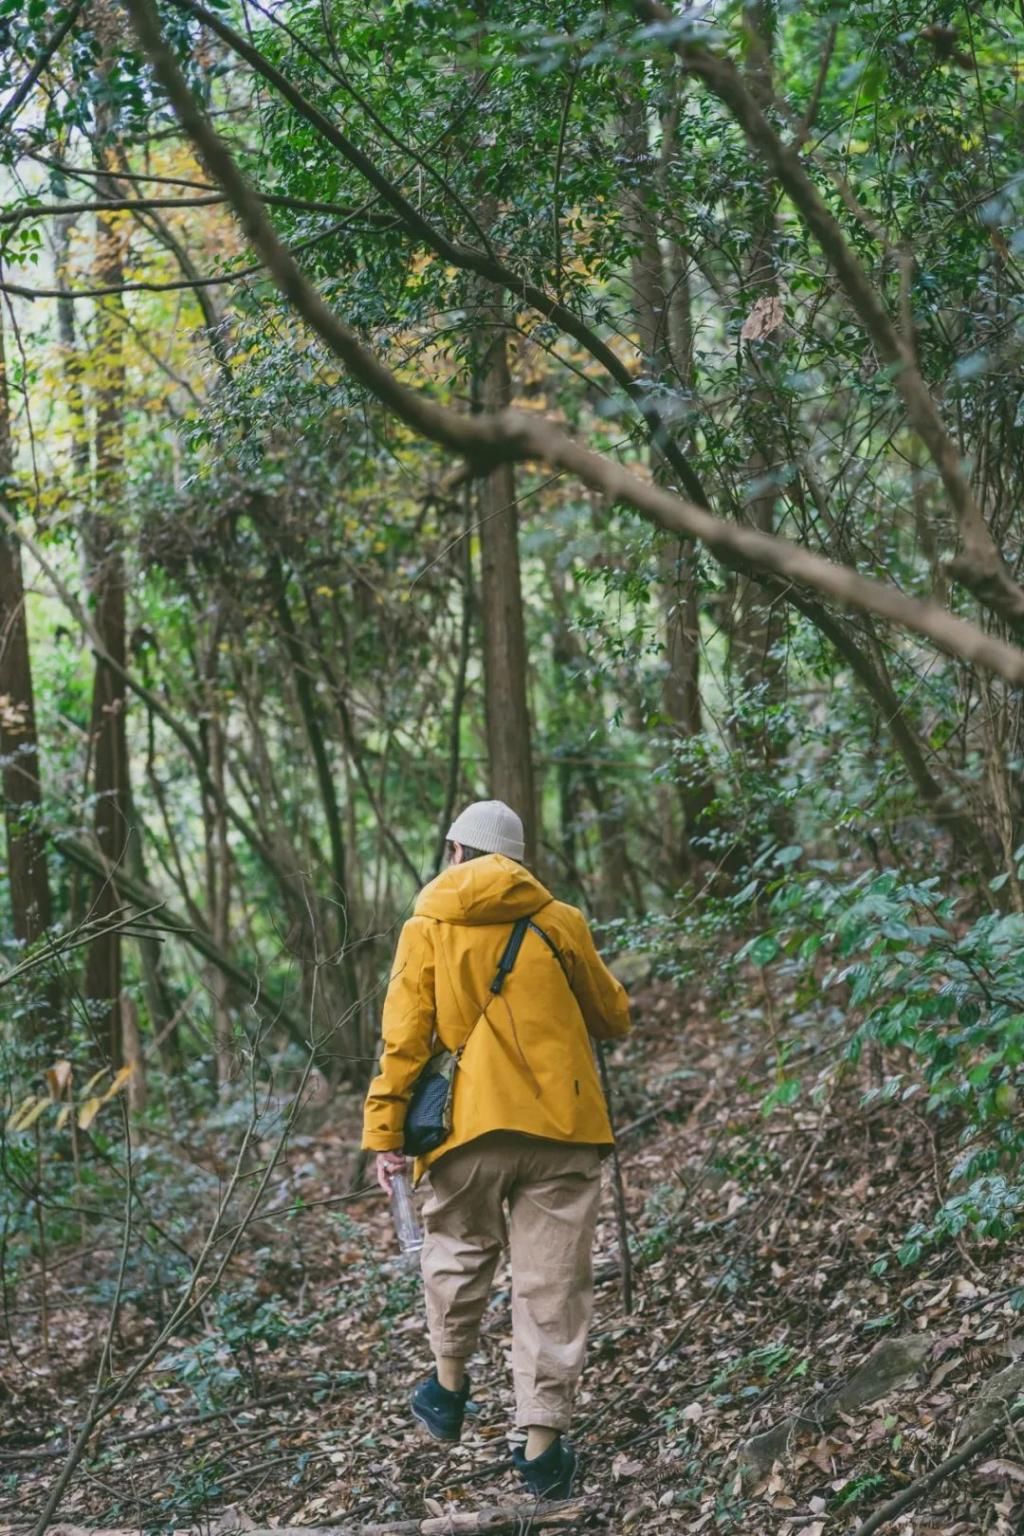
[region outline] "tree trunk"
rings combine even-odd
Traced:
[[[634,238],[634,253],[631,263],[632,308],[644,375],[654,393],[671,383],[680,391],[693,392],[693,367],[689,284],[685,255],[672,245],[662,249],[657,211],[648,200],[663,177],[676,145],[676,105],[663,117],[660,167],[653,162],[648,121],[642,107],[634,103],[627,110],[624,135],[636,189],[627,196],[626,217]],[[678,741],[693,741],[703,730],[700,690],[700,636],[695,547],[666,538],[659,554],[660,597],[666,665],[661,703],[671,731]],[[671,837],[667,850],[674,872],[689,873],[694,863],[690,840],[714,793],[706,774],[690,764],[678,782],[675,807],[663,793],[662,812],[667,828],[682,819],[682,829]],[[674,477],[664,453],[655,444],[650,451],[651,470],[658,483],[672,485]],[[673,413],[659,403],[661,416],[671,419]]]
[[[56,301],[57,329],[61,352],[65,409],[71,432],[71,460],[77,490],[84,500],[89,469],[90,453],[84,406],[82,378],[82,358],[77,345],[75,317],[75,301],[67,296]],[[55,270],[61,289],[70,289],[74,285],[69,279],[71,237],[78,215],[64,215],[55,219]],[[61,173],[54,178],[54,195],[57,200],[66,200],[69,195],[65,179]]]
[[[230,948],[231,861],[226,819],[220,805],[205,796],[207,905],[209,925],[214,943],[226,954]],[[207,982],[212,1002],[215,1050],[215,1066],[218,1089],[223,1092],[233,1077],[234,1053],[226,977],[214,965],[208,972]],[[225,792],[225,740],[217,693],[216,665],[217,630],[210,648],[211,658],[207,671],[207,741],[211,778],[223,797]]]
[[[628,858],[625,809],[626,799],[619,783],[602,778],[599,755],[608,745],[601,685],[594,687],[583,678],[584,647],[569,623],[569,594],[564,573],[554,569],[549,571],[553,633],[553,660],[561,676],[556,690],[557,703],[551,718],[562,750],[569,755],[558,762],[562,854],[568,876],[583,894],[584,882],[578,863],[577,825],[582,810],[580,789],[584,790],[594,809],[600,852],[600,878],[590,903],[600,918],[620,917],[630,894],[638,913],[645,908],[635,868]],[[569,675],[574,669],[580,676],[570,684]]]
[[[473,506],[471,488],[466,486],[465,524],[460,546],[462,557],[462,601],[459,634],[459,647],[453,688],[448,738],[448,757],[445,786],[445,797],[438,828],[433,860],[433,872],[435,876],[440,872],[444,859],[447,830],[456,814],[461,771],[461,743],[464,705],[467,691],[467,677],[473,634],[474,605],[472,543]]]
[[[485,688],[485,713],[490,775],[490,793],[516,810],[524,822],[527,863],[533,858],[536,845],[536,819],[531,748],[531,729],[527,697],[527,658],[520,571],[515,477],[514,466],[504,463],[478,482],[478,510],[481,557],[481,610]],[[506,408],[511,400],[511,383],[503,307],[488,294],[483,297],[474,396],[479,409],[490,412]]]
[[[52,916],[45,845],[39,822],[41,790],[30,651],[24,597],[20,543],[9,528],[0,526],[0,750],[12,926],[15,939],[26,947],[34,944],[51,924]],[[2,312],[0,308],[0,502],[8,516],[15,517],[13,446]],[[48,1041],[55,1027],[57,1014],[57,988],[52,982],[43,997],[41,1014],[30,1021],[32,1035]]]
[[[92,508],[85,527],[85,546],[94,623],[105,651],[120,668],[126,663],[125,576],[119,511],[124,489],[123,415],[125,386],[124,329],[117,312],[123,301],[117,296],[104,300],[97,313],[95,357],[95,476]],[[125,717],[126,693],[123,675],[97,654],[95,662],[91,718],[95,834],[102,853],[115,868],[123,862],[132,830]],[[118,932],[99,936],[89,948],[84,996],[92,1004],[97,1025],[106,1037],[105,1050],[114,1066],[120,1064],[122,1054],[120,1034],[121,942]],[[95,272],[98,286],[117,286],[123,282],[123,232],[114,216],[97,215]],[[110,914],[118,905],[117,889],[109,878],[95,884],[90,907],[94,918]],[[102,196],[112,196],[107,177],[96,182]]]
[[[274,604],[284,648],[289,661],[296,698],[313,763],[331,854],[331,879],[327,909],[333,919],[329,930],[324,922],[322,953],[311,956],[315,965],[319,960],[331,962],[326,979],[340,978],[340,1015],[348,1019],[344,1036],[334,1039],[331,1046],[347,1078],[361,1085],[363,1080],[360,1063],[364,1035],[359,981],[353,956],[354,905],[350,894],[345,832],[317,693],[312,682],[312,663],[293,617],[287,595],[286,576],[275,553],[271,551],[271,579],[275,592]],[[335,1015],[334,998],[326,998],[331,1016]]]
[[[767,593],[763,584],[749,577],[739,577],[730,650],[731,673],[743,691],[735,733],[738,743],[767,764],[775,759],[784,743],[774,714],[785,695],[786,668],[777,653],[785,622],[786,608]],[[747,424],[752,446],[746,468],[748,521],[761,532],[774,533],[776,488],[772,482],[782,451],[776,425],[778,396],[773,384],[777,328],[774,324],[764,337],[747,341],[753,380],[746,400]],[[745,281],[747,313],[778,298],[774,187],[767,172],[756,179],[750,214],[752,225],[752,243]],[[747,83],[760,99],[766,99],[772,88],[774,32],[774,0],[752,0],[743,10]]]

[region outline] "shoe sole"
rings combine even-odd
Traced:
[[[456,1435],[449,1435],[439,1432],[421,1412],[415,1403],[414,1399],[410,1397],[409,1404],[412,1415],[422,1429],[435,1441],[450,1444],[458,1443],[461,1438],[461,1429]]]

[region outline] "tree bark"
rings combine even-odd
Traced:
[[[461,776],[461,740],[464,706],[467,689],[467,677],[473,634],[474,603],[472,545],[473,498],[467,486],[465,496],[465,528],[459,545],[462,556],[462,598],[458,654],[454,680],[448,736],[448,757],[444,802],[439,822],[432,867],[435,876],[440,872],[444,859],[447,829],[454,818]]]
[[[756,579],[740,577],[730,650],[734,677],[755,707],[738,711],[742,723],[736,734],[744,749],[756,751],[766,765],[777,756],[780,743],[770,715],[785,694],[785,668],[776,655],[785,610]],[[746,342],[752,381],[746,403],[751,448],[746,467],[747,490],[746,515],[753,527],[769,534],[774,533],[776,489],[771,481],[781,453],[777,430],[778,395],[772,378],[777,350],[777,328],[762,337]],[[746,304],[750,307],[778,297],[774,187],[767,171],[754,178],[752,199],[746,211],[752,225],[752,245],[745,275]],[[754,0],[744,6],[743,24],[746,47],[746,79],[749,89],[761,100],[771,93],[773,76],[774,0]]]
[[[530,723],[527,694],[527,657],[520,570],[515,474],[514,466],[506,461],[479,480],[477,501],[481,562],[481,601],[486,729],[490,774],[490,794],[511,806],[523,819],[527,863],[532,860],[537,842]],[[505,409],[511,402],[511,380],[503,307],[487,294],[482,294],[475,394],[482,411],[495,412]]]
[[[86,521],[84,540],[95,629],[105,654],[95,658],[91,719],[93,765],[94,831],[102,853],[115,867],[123,862],[132,829],[126,730],[126,699],[125,576],[120,515],[124,486],[123,412],[126,381],[120,297],[114,297],[98,309],[95,354],[95,476],[92,507]],[[119,1009],[122,952],[120,934],[111,931],[98,938],[90,948],[86,968],[85,997],[95,1008],[96,1023],[105,1033],[105,1051],[114,1066],[121,1064]],[[95,271],[100,285],[117,285],[123,280],[123,233],[115,220],[97,215]],[[112,882],[104,877],[95,883],[91,904],[92,916],[101,917],[113,911],[118,903]],[[107,177],[97,184],[105,195],[114,195]],[[101,147],[98,153],[101,169],[109,151]]]
[[[52,913],[45,844],[39,821],[42,799],[30,651],[26,617],[20,543],[5,527],[0,528],[0,750],[12,926],[16,941],[31,947],[51,925]],[[0,499],[9,515],[15,517],[13,442],[2,311],[0,307]],[[41,1013],[31,1019],[32,1034],[46,1038],[53,1033],[57,1011],[57,987],[52,982],[45,991]]]
[[[670,417],[658,394],[671,381],[680,392],[692,393],[694,385],[689,285],[685,258],[675,245],[662,248],[657,211],[648,202],[656,187],[664,198],[664,176],[675,148],[677,109],[675,102],[662,118],[660,165],[654,167],[647,117],[642,107],[632,101],[625,115],[624,134],[634,187],[626,196],[626,219],[635,242],[631,266],[632,308],[646,387],[659,418]],[[666,664],[661,703],[672,734],[684,743],[700,735],[703,728],[700,688],[700,632],[696,561],[681,541],[664,540],[659,553],[660,599]],[[669,796],[661,795],[667,828],[682,819],[681,835],[674,831],[669,840],[669,861],[677,872],[689,873],[695,860],[689,841],[714,792],[705,774],[694,774],[688,767],[678,780],[674,809]],[[651,470],[658,484],[671,485],[674,468],[666,454],[668,426],[650,448]],[[682,447],[689,462],[691,444]]]

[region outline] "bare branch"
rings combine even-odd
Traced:
[[[138,697],[155,716],[160,718],[184,748],[194,766],[203,788],[240,833],[271,874],[280,880],[282,872],[272,851],[254,828],[222,793],[212,777],[201,745],[161,698],[141,682],[132,672],[113,657],[104,645],[91,616],[63,581],[39,543],[21,527],[15,518],[0,503],[0,523],[29,550],[42,571],[46,574],[59,598],[78,625],[93,650],[124,682],[126,687]]]
[[[162,293],[232,284],[263,273],[264,263],[260,261],[223,275],[200,277],[162,282],[139,281],[93,288],[32,288],[4,279],[0,280],[0,291],[32,301],[40,299],[76,300],[110,297],[132,292]],[[342,226],[337,225],[292,247],[292,254],[298,254],[336,235]]]
[[[223,950],[206,930],[177,916],[155,894],[120,867],[115,867],[96,846],[65,833],[53,838],[55,848],[70,861],[99,879],[110,881],[121,899],[142,916],[157,911],[161,912],[161,934],[179,939],[207,960],[229,981],[250,997],[253,1010],[273,1027],[282,1027],[294,1042],[305,1048],[309,1046],[308,1030],[283,1004],[265,994],[262,987],[253,983],[257,981],[256,971],[247,971],[230,955]],[[0,979],[0,986],[11,979],[15,973],[11,972]],[[124,927],[133,927],[132,920],[122,920]]]
[[[984,1450],[1005,1436],[1012,1426],[1024,1417],[1024,1403],[1017,1403],[997,1422],[971,1439],[958,1451],[909,1484],[894,1497],[875,1510],[854,1532],[854,1536],[870,1536],[896,1519],[903,1511]]]
[[[214,192],[209,195],[189,198],[168,196],[129,199],[125,198],[28,204],[0,212],[0,226],[17,224],[30,220],[62,216],[72,216],[86,212],[147,211],[159,209],[192,209],[225,204],[223,193]],[[346,220],[359,218],[378,230],[396,227],[396,220],[385,215],[375,215],[362,209],[357,210],[334,203],[291,197],[286,195],[258,192],[257,197],[269,206],[285,208],[297,212],[322,213]],[[121,179],[123,172],[117,171],[114,179]]]

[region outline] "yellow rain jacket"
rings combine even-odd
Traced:
[[[556,900],[526,868],[501,854],[488,854],[448,868],[422,890],[400,937],[383,1012],[381,1069],[369,1088],[364,1115],[363,1147],[374,1152],[401,1149],[406,1106],[416,1079],[431,1054],[442,1046],[454,1053],[465,1044],[454,1082],[452,1134],[440,1147],[417,1162],[416,1176],[445,1153],[491,1131],[514,1131],[553,1140],[610,1147],[613,1138],[590,1040],[623,1037],[631,1027],[625,991],[599,958],[584,915],[576,908]],[[570,981],[541,937],[528,928],[513,969],[498,996],[489,990],[514,922],[525,915],[536,921],[558,948]]]

